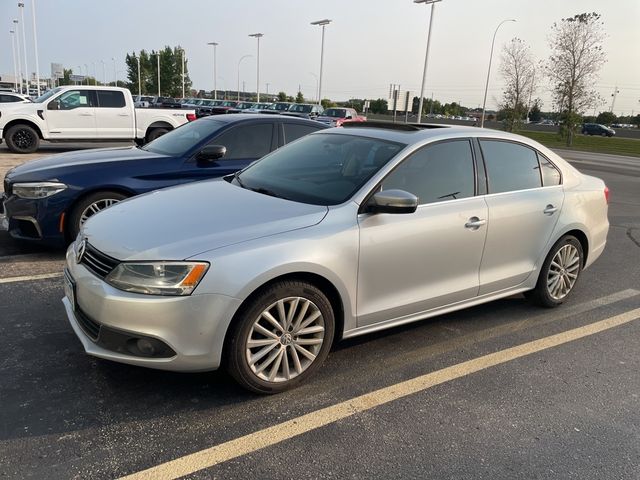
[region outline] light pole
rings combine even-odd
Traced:
[[[103,71],[103,85],[106,85],[106,70],[105,65],[106,65],[104,60],[99,61],[101,62]]]
[[[114,57],[112,57],[113,66],[114,72],[114,86],[117,87],[117,77],[116,66],[116,62]]]
[[[157,55],[157,70],[158,90],[158,97],[162,96],[161,95],[160,70],[160,53],[158,50]]]
[[[26,94],[29,95],[29,81],[30,83],[27,59],[26,36],[25,30],[24,15],[24,3],[20,2],[19,1],[18,5],[21,15],[22,37],[24,57],[25,74],[26,86]]]
[[[480,127],[483,128],[484,124],[486,104],[486,100],[490,75],[492,59],[493,52],[496,35],[501,25],[507,22],[516,22],[516,19],[507,19],[499,23],[495,30],[493,37],[491,48],[489,63],[485,88],[483,104],[482,112],[481,121]]]
[[[313,75],[316,81],[316,94],[318,93],[319,89],[319,80],[318,76],[314,73],[312,72],[308,72],[312,75]]]
[[[37,95],[40,96],[40,81],[39,68],[38,45],[37,39],[36,20],[36,13],[35,0],[32,0],[32,12],[33,34],[34,47],[35,55],[36,73],[37,91]]]
[[[137,61],[137,65],[138,83],[138,95],[141,96],[141,74],[140,63],[140,59],[139,55],[137,56],[136,57]]]
[[[88,64],[84,64],[86,75],[86,84],[89,85],[89,73]]]
[[[18,69],[19,85],[19,89],[18,93],[22,93],[23,73],[20,52],[20,47],[19,26],[19,22],[16,18],[12,21],[15,25],[14,29],[16,33],[16,47],[17,57]]]
[[[260,100],[260,89],[259,87],[260,83],[259,79],[260,57],[260,38],[264,36],[262,33],[256,33],[248,35],[257,39],[257,101],[259,104]]]
[[[182,97],[184,100],[185,96],[185,64],[184,49],[181,48],[182,70]]]
[[[210,42],[207,44],[213,46],[213,57],[214,79],[214,100],[217,100],[217,81],[216,60],[216,51],[218,43],[216,42]]]
[[[17,92],[18,88],[18,84],[17,71],[16,61],[15,40],[15,30],[10,30],[9,33],[11,34],[12,46],[12,57],[13,61],[14,79],[14,87]]]
[[[320,65],[320,69],[318,83],[318,105],[321,105],[321,91],[322,83],[323,63],[324,43],[325,29],[326,25],[330,24],[332,20],[328,19],[324,19],[310,23],[313,25],[322,26],[321,48]]]
[[[96,63],[94,60],[92,63],[91,61],[92,68],[94,75],[94,85],[97,85],[97,74]]]
[[[427,68],[430,46],[431,34],[435,9],[435,3],[436,3],[442,0],[414,0],[414,3],[423,3],[426,5],[431,4],[430,18],[429,23],[429,27],[427,37],[427,42],[421,87],[420,94],[418,111],[417,118],[417,123],[421,123],[421,119],[423,106],[424,96],[424,92],[426,81]]]
[[[237,100],[240,101],[240,65],[243,59],[252,57],[252,55],[245,55],[240,58],[238,62],[237,77]]]
[[[78,75],[82,76],[82,68],[79,64],[78,69]],[[77,80],[75,85],[82,84],[81,80],[78,84],[78,81]]]

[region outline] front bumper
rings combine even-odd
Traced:
[[[130,293],[116,289],[93,274],[82,265],[76,263],[72,244],[67,253],[67,269],[75,284],[75,313],[70,299],[66,296],[62,299],[71,326],[88,354],[117,362],[165,370],[180,371],[201,371],[214,370],[220,366],[225,335],[229,324],[241,302],[236,298],[213,294],[193,294],[188,296],[165,297]],[[104,347],[99,333],[94,341],[78,320],[81,314],[89,318],[106,331],[116,331],[135,336],[157,339],[169,346],[175,354],[167,358],[151,358],[122,353]]]
[[[51,197],[42,199],[25,199],[12,195],[1,194],[0,199],[0,230],[8,230],[12,237],[20,240],[37,241],[57,246],[63,246],[65,242],[65,237],[61,227],[61,216],[65,211],[68,201],[62,196],[55,195]]]

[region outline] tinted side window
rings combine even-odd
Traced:
[[[284,135],[284,144],[289,143],[295,140],[313,132],[314,132],[320,129],[314,126],[289,123],[283,123]]]
[[[22,100],[18,97],[16,97],[8,95],[0,95],[0,103],[9,103],[18,102]]]
[[[79,90],[75,91],[71,90],[64,93],[58,97],[59,107],[60,110],[69,110],[82,107],[93,107],[93,103],[91,99],[91,95],[89,91]]]
[[[420,204],[424,204],[474,196],[474,170],[471,146],[469,140],[456,140],[427,146],[412,154],[383,181],[382,189],[401,189],[418,196]]]
[[[541,181],[537,156],[533,149],[513,143],[501,141],[479,140],[486,165],[488,177],[489,193],[496,193],[521,190],[540,187]]]
[[[98,99],[98,106],[104,108],[121,108],[125,106],[125,101],[124,94],[119,91],[97,91]]]
[[[213,145],[224,145],[228,151],[223,159],[242,159],[259,158],[270,152],[272,140],[273,126],[270,122],[260,124],[235,126],[226,131],[210,143]]]
[[[541,172],[542,174],[543,186],[561,185],[561,175],[559,170],[547,159],[543,155],[538,154],[538,159],[540,163]]]

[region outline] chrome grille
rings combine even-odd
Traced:
[[[104,278],[121,262],[99,251],[88,243],[87,242],[85,250],[80,263],[84,265],[88,269],[97,276],[101,278]]]

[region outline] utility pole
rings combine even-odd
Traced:
[[[27,59],[26,36],[25,30],[24,15],[24,3],[20,2],[18,4],[21,14],[22,35],[24,58],[25,73],[26,85],[26,94],[29,95],[29,87],[30,79],[28,66]]]
[[[35,56],[36,72],[37,92],[38,98],[40,95],[40,80],[39,68],[38,45],[37,39],[36,20],[36,15],[35,10],[36,12],[35,0],[32,0],[32,13],[33,31],[33,35]]]
[[[620,92],[617,86],[614,89],[614,93],[610,96],[612,96],[612,101],[610,109],[610,112],[613,113],[613,111],[617,95]]]
[[[19,27],[20,27],[18,19],[14,19],[13,22],[15,25],[16,39],[17,49],[16,47],[17,55],[18,70],[19,84],[18,93],[22,93],[23,76],[22,63],[20,52],[20,39],[19,34],[20,36]]]

